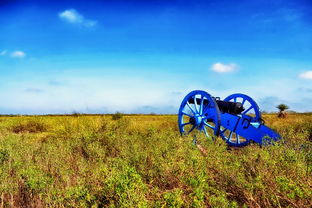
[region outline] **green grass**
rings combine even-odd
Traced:
[[[244,148],[230,148],[219,138],[215,141],[200,137],[201,143],[208,153],[205,157],[192,143],[192,138],[187,137],[183,138],[179,135],[176,116],[137,115],[133,116],[124,115],[112,118],[112,116],[85,116],[81,115],[67,116],[38,116],[0,117],[0,207],[310,207],[312,195],[312,114],[291,114],[285,119],[278,119],[274,114],[264,115],[266,123],[281,134],[284,140],[272,146],[263,147],[253,144]]]

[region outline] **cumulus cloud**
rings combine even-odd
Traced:
[[[308,71],[307,71],[299,74],[299,78],[303,79],[307,79],[312,80],[312,70]]]
[[[0,52],[0,56],[3,56],[7,54],[7,51],[5,50]]]
[[[25,52],[21,51],[15,51],[11,53],[11,57],[16,58],[24,58],[26,56]]]
[[[97,23],[97,22],[93,20],[87,19],[81,14],[76,10],[74,9],[68,9],[63,11],[58,14],[59,18],[62,19],[62,20],[72,24],[76,24],[81,25],[87,27],[92,27],[96,25]]]
[[[218,62],[216,63],[211,66],[211,70],[212,70],[218,73],[224,73],[231,72],[237,69],[238,69],[238,65],[234,63],[227,64],[223,64],[223,63]]]

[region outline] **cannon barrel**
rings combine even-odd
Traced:
[[[237,115],[238,114],[239,114],[245,110],[243,106],[240,102],[233,102],[218,100],[216,98],[216,102],[220,111],[223,112],[224,112]],[[210,102],[206,99],[204,99],[203,104],[205,106],[207,106],[209,103]],[[194,100],[195,99],[191,98],[187,101],[191,104],[194,104]],[[196,102],[199,106],[201,102],[201,100],[200,98],[196,98]]]
[[[237,102],[230,102],[226,101],[216,100],[217,103],[220,111],[223,112],[224,112],[237,115],[238,114],[242,113],[245,110],[242,104],[243,103]]]

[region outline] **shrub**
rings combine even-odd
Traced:
[[[164,197],[166,207],[170,207],[177,208],[182,207],[183,203],[182,196],[183,192],[179,189],[174,189],[167,192],[163,195],[163,199]]]
[[[0,149],[0,165],[3,165],[5,161],[6,162],[9,158],[9,154],[8,150],[4,149]]]
[[[31,193],[31,195],[35,194],[44,193],[46,192],[46,188],[51,184],[53,183],[53,179],[52,177],[48,175],[39,168],[34,166],[30,166],[20,171],[20,176],[21,180],[19,182],[19,186],[22,187],[23,191],[26,191]]]
[[[48,128],[47,125],[39,120],[31,120],[24,122],[24,121],[12,126],[11,128],[12,132],[17,133],[22,133],[26,132],[31,133],[36,133],[43,132],[47,131]]]
[[[135,168],[127,166],[126,164],[116,164],[119,165],[123,165],[124,167],[113,169],[113,173],[111,177],[106,180],[103,192],[103,197],[102,201],[106,204],[101,204],[104,206],[110,206],[114,205],[116,207],[147,207],[147,201],[145,198],[145,192],[147,191],[147,187],[143,182],[140,175],[137,172]]]
[[[112,119],[114,120],[118,120],[122,118],[123,116],[124,115],[120,112],[116,112],[116,113],[112,115]]]
[[[83,114],[77,111],[73,111],[71,114],[72,116],[77,117],[83,115]]]

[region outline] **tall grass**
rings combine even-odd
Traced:
[[[311,159],[312,139],[312,115],[303,115],[295,114],[283,119],[277,119],[275,115],[265,115],[266,123],[280,133],[284,140],[272,146],[259,147],[256,143],[241,149],[230,148],[220,139],[213,141],[198,135],[202,145],[207,151],[206,157],[192,144],[192,138],[187,137],[181,138],[178,132],[176,116],[124,116],[115,120],[110,116],[24,117],[0,117],[0,207],[310,207],[312,195],[312,163]]]

